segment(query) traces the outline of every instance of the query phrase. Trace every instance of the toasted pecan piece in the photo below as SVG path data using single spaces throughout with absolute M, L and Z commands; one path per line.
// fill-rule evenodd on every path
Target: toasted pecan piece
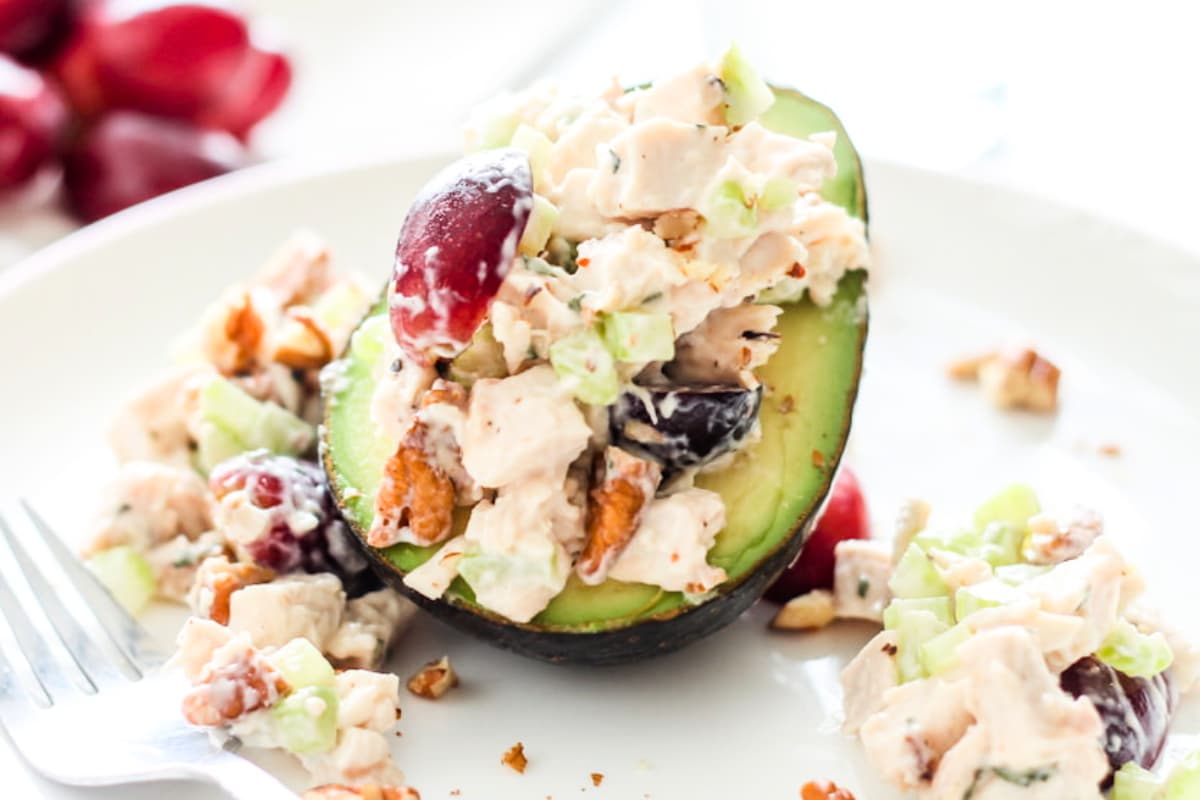
M 223 626 L 229 623 L 231 595 L 235 592 L 248 586 L 270 582 L 275 576 L 274 570 L 252 563 L 231 563 L 223 555 L 205 561 L 202 565 L 204 572 L 198 579 L 206 582 L 212 593 L 209 611 L 209 618 Z
M 304 306 L 293 306 L 287 310 L 285 320 L 274 338 L 275 344 L 272 360 L 296 369 L 308 369 L 319 368 L 330 362 L 334 356 L 332 341 L 328 333 L 314 317 L 311 310 Z
M 301 800 L 420 800 L 420 795 L 415 789 L 408 787 L 383 786 L 372 784 L 353 786 L 338 784 L 327 784 L 308 790 L 302 795 Z
M 519 773 L 524 773 L 528 763 L 527 757 L 525 756 L 523 742 L 518 742 L 506 751 L 501 760 L 502 764 L 509 767 Z
M 249 371 L 255 364 L 259 347 L 265 335 L 265 324 L 254 305 L 249 291 L 242 293 L 239 303 L 230 306 L 227 311 L 222 330 L 225 340 L 232 347 L 228 359 L 222 359 L 218 366 L 227 374 L 236 374 Z
M 406 685 L 409 692 L 423 698 L 433 700 L 439 698 L 452 688 L 456 687 L 459 681 L 457 674 L 451 665 L 448 656 L 443 656 L 441 659 L 427 663 L 409 679 Z
M 999 409 L 1022 409 L 1042 413 L 1051 413 L 1057 409 L 1059 384 L 1061 372 L 1057 366 L 1031 348 L 1019 348 L 999 351 L 956 361 L 949 366 L 948 373 L 952 378 L 977 381 L 990 401 Z
M 610 566 L 636 533 L 642 512 L 652 498 L 661 478 L 661 469 L 657 464 L 637 458 L 616 447 L 608 447 L 605 452 L 599 481 L 589 494 L 586 543 L 576 565 L 576 571 L 584 582 L 593 585 L 603 582 Z
M 414 540 L 422 544 L 433 544 L 446 538 L 451 532 L 455 488 L 449 476 L 431 461 L 426 448 L 427 425 L 415 419 L 395 452 L 386 464 L 384 478 L 375 502 L 376 517 L 367 537 L 368 544 L 375 547 L 387 547 L 400 541 L 399 531 L 406 526 L 410 531 Z
M 808 782 L 800 790 L 800 800 L 855 800 L 854 796 L 849 790 L 840 788 L 832 782 L 826 781 Z
M 291 688 L 281 674 L 254 648 L 243 642 L 233 641 L 218 650 L 211 661 L 203 667 L 192 688 L 184 697 L 182 706 L 184 718 L 193 725 L 212 727 L 226 725 L 253 711 L 270 707 Z

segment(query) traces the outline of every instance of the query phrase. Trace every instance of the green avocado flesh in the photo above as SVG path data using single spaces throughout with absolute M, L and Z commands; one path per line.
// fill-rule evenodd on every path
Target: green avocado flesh
M 699 476 L 697 486 L 720 493 L 726 507 L 726 524 L 709 553 L 709 562 L 726 570 L 729 578 L 707 602 L 714 602 L 793 536 L 816 511 L 828 488 L 847 436 L 866 334 L 864 275 L 852 272 L 843 279 L 833 304 L 821 309 L 806 299 L 786 306 L 776 328 L 782 339 L 778 350 L 758 374 L 766 389 L 760 413 L 761 438 L 744 448 L 727 468 Z M 325 463 L 333 491 L 349 523 L 362 536 L 371 526 L 375 493 L 395 444 L 379 436 L 369 411 L 382 364 L 370 354 L 350 351 L 326 391 Z M 585 633 L 617 629 L 652 618 L 666 619 L 692 606 L 696 599 L 648 585 L 611 581 L 589 587 L 572 575 L 563 591 L 525 629 Z M 836 117 L 827 108 L 796 92 L 776 89 L 776 101 L 760 120 L 769 128 L 798 137 L 833 129 L 839 134 L 836 155 L 840 173 L 824 188 L 824 196 L 865 220 L 866 202 L 859 159 Z M 439 548 L 400 544 L 379 552 L 402 574 L 416 568 Z M 496 618 L 494 614 L 476 606 L 469 586 L 459 577 L 444 597 L 445 601 Z M 464 527 L 470 509 L 458 509 L 456 533 Z M 386 312 L 381 302 L 367 318 Z

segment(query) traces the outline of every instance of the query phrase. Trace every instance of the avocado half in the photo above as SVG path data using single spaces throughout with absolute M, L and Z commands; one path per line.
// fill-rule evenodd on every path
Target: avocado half
M 347 350 L 334 381 L 326 388 L 322 459 L 335 500 L 383 579 L 442 621 L 502 648 L 545 661 L 602 665 L 630 662 L 677 650 L 728 625 L 753 604 L 798 555 L 827 494 L 847 440 L 860 377 L 867 326 L 865 275 L 854 271 L 844 276 L 833 304 L 821 309 L 806 299 L 786 306 L 776 325 L 782 339 L 777 353 L 757 372 L 766 390 L 760 412 L 761 438 L 745 447 L 728 467 L 698 477 L 697 486 L 720 493 L 726 505 L 726 524 L 708 555 L 708 562 L 727 570 L 728 580 L 699 602 L 655 586 L 609 580 L 598 586 L 584 585 L 573 573 L 563 591 L 530 623 L 515 623 L 476 604 L 470 587 L 460 576 L 441 600 L 432 601 L 403 585 L 404 575 L 432 556 L 439 546 L 419 547 L 403 543 L 381 550 L 367 546 L 364 538 L 372 523 L 374 496 L 394 444 L 380 438 L 368 413 L 376 384 L 373 364 Z M 867 205 L 861 161 L 836 115 L 827 107 L 792 89 L 776 89 L 776 101 L 760 120 L 768 128 L 801 138 L 816 132 L 836 130 L 838 175 L 823 188 L 824 197 L 866 221 Z M 459 509 L 456 534 L 466 524 L 466 509 Z M 387 312 L 382 302 L 366 318 Z

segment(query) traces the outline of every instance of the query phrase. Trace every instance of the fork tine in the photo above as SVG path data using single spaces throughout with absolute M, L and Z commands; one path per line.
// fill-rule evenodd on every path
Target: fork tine
M 63 543 L 61 539 L 25 499 L 20 499 L 20 503 L 53 556 L 81 595 L 106 634 L 139 676 L 162 665 L 167 658 L 157 647 L 149 634 L 112 596 L 98 580 Z
M 97 690 L 125 681 L 106 654 L 101 652 L 85 629 L 73 617 L 64 606 L 57 591 L 50 585 L 39 567 L 29 555 L 2 514 L 0 514 L 0 533 L 6 541 L 18 565 L 40 603 L 42 610 L 69 655 L 81 672 Z
M 82 687 L 72 682 L 62 664 L 54 655 L 21 606 L 4 576 L 0 574 L 0 613 L 6 621 L 21 651 L 32 669 L 46 696 L 52 703 L 84 694 Z M 86 678 L 80 677 L 81 682 L 86 682 Z
M 52 703 L 40 684 L 30 687 L 35 693 L 34 697 L 26 690 L 12 665 L 5 654 L 3 648 L 0 648 L 0 725 L 11 726 L 18 724 L 28 713 L 36 709 L 38 705 L 47 706 Z

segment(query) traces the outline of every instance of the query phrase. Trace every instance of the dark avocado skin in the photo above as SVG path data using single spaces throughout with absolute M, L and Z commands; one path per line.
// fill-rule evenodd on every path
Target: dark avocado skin
M 835 447 L 824 452 L 826 463 L 821 483 L 804 510 L 797 516 L 791 531 L 751 569 L 721 585 L 704 601 L 600 631 L 584 632 L 562 626 L 516 623 L 452 596 L 432 601 L 403 584 L 404 573 L 381 552 L 362 544 L 380 578 L 444 623 L 508 651 L 546 662 L 591 665 L 615 665 L 634 662 L 677 651 L 727 626 L 749 609 L 799 554 L 826 499 L 848 437 L 862 369 L 862 356 L 869 324 L 864 309 L 858 329 L 850 389 L 844 401 L 845 412 Z M 775 88 L 776 95 L 833 125 L 838 134 L 840 175 L 825 192 L 827 198 L 844 206 L 852 214 L 867 221 L 867 204 L 861 161 L 832 110 L 792 89 Z M 329 448 L 322 446 L 322 460 L 328 476 L 335 476 Z M 362 540 L 366 532 L 358 529 L 349 513 L 347 522 Z M 326 409 L 326 431 L 332 422 Z M 343 500 L 335 489 L 334 495 L 340 506 Z M 847 175 L 846 166 L 851 165 L 853 174 Z M 829 130 L 829 125 L 814 130 Z

